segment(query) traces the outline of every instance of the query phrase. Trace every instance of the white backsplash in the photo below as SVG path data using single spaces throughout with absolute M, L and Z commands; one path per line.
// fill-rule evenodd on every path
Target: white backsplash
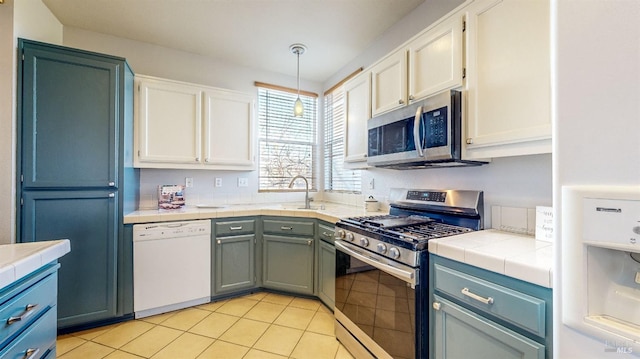
M 535 234 L 536 218 L 536 208 L 511 207 L 494 205 L 491 208 L 492 217 L 491 228 L 508 232 L 533 236 Z

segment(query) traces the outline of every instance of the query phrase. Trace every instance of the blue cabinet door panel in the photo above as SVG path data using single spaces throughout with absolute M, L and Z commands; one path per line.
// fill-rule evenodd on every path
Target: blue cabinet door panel
M 22 185 L 24 189 L 47 187 L 117 187 L 117 157 L 119 104 L 117 99 L 120 75 L 123 65 L 97 57 L 80 57 L 60 51 L 33 46 L 24 48 L 22 123 L 22 152 L 24 181 Z
M 117 192 L 97 191 L 30 191 L 23 194 L 24 204 L 22 210 L 23 242 L 42 241 L 65 238 L 71 241 L 71 252 L 60 259 L 60 265 L 58 290 L 60 297 L 58 305 L 59 328 L 110 318 L 116 316 L 116 286 L 117 282 L 116 269 L 117 229 L 116 214 Z

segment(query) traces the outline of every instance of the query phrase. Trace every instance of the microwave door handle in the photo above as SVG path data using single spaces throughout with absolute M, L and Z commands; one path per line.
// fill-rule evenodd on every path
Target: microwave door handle
M 420 122 L 422 115 L 422 106 L 419 106 L 416 111 L 415 117 L 414 120 L 414 128 L 413 130 L 414 142 L 419 157 L 423 157 L 424 155 L 423 151 L 421 138 L 420 133 Z

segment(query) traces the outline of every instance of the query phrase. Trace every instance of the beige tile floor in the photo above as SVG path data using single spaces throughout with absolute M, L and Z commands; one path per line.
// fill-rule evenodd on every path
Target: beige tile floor
M 60 359 L 88 358 L 123 359 L 151 358 L 156 359 L 211 359 L 215 358 L 228 359 L 270 359 L 285 358 L 308 359 L 353 359 L 346 349 L 335 339 L 333 313 L 317 300 L 270 293 L 257 293 L 237 298 L 215 302 L 159 315 L 64 335 L 57 337 L 57 354 Z

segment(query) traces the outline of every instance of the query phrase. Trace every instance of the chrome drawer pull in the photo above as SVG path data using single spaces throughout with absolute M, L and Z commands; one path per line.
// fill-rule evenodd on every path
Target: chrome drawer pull
M 13 316 L 8 318 L 6 322 L 8 326 L 9 325 L 21 321 L 27 318 L 33 311 L 38 305 L 36 304 L 27 304 L 23 313 L 19 316 Z
M 308 246 L 311 246 L 313 242 L 312 240 L 308 240 L 307 243 Z
M 324 232 L 322 233 L 325 237 L 329 238 L 333 238 L 333 233 Z
M 37 358 L 38 354 L 39 354 L 40 350 L 39 348 L 30 348 L 28 349 L 27 349 L 24 356 L 23 355 L 23 359 L 32 359 Z
M 472 293 L 469 289 L 465 287 L 461 291 L 462 294 L 471 298 L 478 301 L 488 305 L 493 304 L 494 300 L 492 297 L 489 297 L 485 298 L 476 294 Z
M 221 240 L 219 238 L 217 241 L 218 246 L 219 245 L 221 244 Z
M 293 230 L 293 227 L 291 227 L 281 226 L 281 230 Z
M 229 229 L 233 231 L 234 230 L 241 230 L 244 228 L 241 226 L 230 226 Z

